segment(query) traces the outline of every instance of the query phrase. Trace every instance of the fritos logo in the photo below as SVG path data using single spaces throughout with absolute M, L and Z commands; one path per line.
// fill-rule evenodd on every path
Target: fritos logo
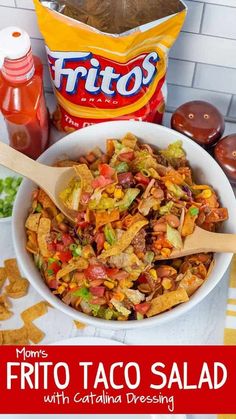
M 144 95 L 158 73 L 157 64 L 160 58 L 157 52 L 143 53 L 123 64 L 89 52 L 54 52 L 47 49 L 50 69 L 52 80 L 56 89 L 64 98 L 77 105 L 81 105 L 93 107 L 95 102 L 97 108 L 102 108 L 107 107 L 108 102 L 110 108 L 115 108 L 125 106 L 129 97 L 129 103 L 134 103 Z

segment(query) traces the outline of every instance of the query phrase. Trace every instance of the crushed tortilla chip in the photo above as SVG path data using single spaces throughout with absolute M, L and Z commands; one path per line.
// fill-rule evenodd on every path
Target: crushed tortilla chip
M 48 245 L 47 240 L 49 236 L 51 227 L 51 220 L 47 218 L 43 217 L 40 220 L 37 235 L 39 249 L 43 257 L 49 257 L 51 256 L 51 252 L 48 249 Z
M 107 250 L 102 252 L 98 257 L 98 259 L 105 258 L 112 256 L 118 255 L 122 252 L 129 246 L 136 235 L 144 226 L 148 224 L 148 222 L 145 218 L 145 220 L 138 221 L 130 226 L 126 232 L 124 232 L 119 241 L 112 246 Z
M 82 191 L 88 193 L 92 193 L 93 191 L 92 182 L 94 178 L 93 177 L 92 172 L 91 172 L 86 164 L 78 164 L 80 165 L 76 165 L 73 167 L 76 173 L 79 177 L 81 182 L 81 187 Z
M 80 258 L 72 259 L 69 263 L 68 265 L 58 271 L 56 275 L 56 279 L 58 280 L 69 273 L 75 270 L 83 270 L 87 268 L 88 266 L 88 261 L 85 259 L 81 257 Z
M 137 138 L 131 133 L 129 132 L 122 138 L 122 142 L 121 140 L 123 146 L 126 147 L 133 149 L 135 148 L 137 142 Z
M 42 301 L 28 308 L 21 313 L 21 317 L 25 324 L 31 322 L 44 315 L 48 312 L 48 306 L 46 302 L 44 301 Z
M 29 283 L 27 279 L 24 278 L 20 278 L 14 282 L 9 284 L 5 289 L 8 296 L 15 299 L 20 298 L 21 298 L 26 295 L 28 291 Z
M 28 217 L 25 223 L 25 227 L 30 230 L 36 232 L 38 231 L 39 223 L 41 217 L 41 213 L 36 213 L 32 214 L 32 212 Z
M 76 320 L 73 320 L 74 323 L 77 329 L 85 329 L 83 328 L 87 327 L 87 325 L 83 323 Z
M 190 296 L 203 284 L 204 280 L 201 278 L 197 276 L 192 274 L 190 270 L 186 272 L 184 276 L 179 283 L 179 287 L 181 287 L 185 289 L 189 297 Z
M 40 204 L 42 205 L 43 209 L 48 210 L 52 217 L 56 217 L 56 216 L 58 213 L 58 211 L 55 205 L 46 193 L 41 189 L 40 188 L 37 199 Z
M 187 301 L 189 300 L 188 294 L 184 288 L 178 288 L 177 290 L 169 292 L 165 294 L 160 295 L 151 301 L 151 305 L 147 313 L 147 317 L 151 317 L 155 315 L 165 311 L 173 307 L 174 306 Z
M 0 333 L 2 333 L 2 344 L 5 345 L 25 345 L 29 344 L 27 328 L 24 326 L 22 328 L 10 330 L 4 330 Z
M 3 285 L 4 285 L 5 281 L 7 278 L 7 273 L 5 268 L 1 267 L 0 268 L 0 291 Z
M 8 278 L 10 282 L 14 282 L 18 280 L 21 276 L 17 263 L 17 260 L 15 259 L 8 259 L 4 261 L 4 264 L 7 275 L 7 279 Z
M 102 226 L 112 222 L 117 221 L 120 219 L 120 211 L 117 209 L 115 209 L 111 211 L 96 211 L 95 215 L 96 221 L 96 230 L 97 230 Z
M 29 323 L 25 323 L 25 326 L 27 330 L 28 334 L 28 336 L 29 340 L 35 344 L 37 344 L 43 340 L 45 336 L 45 333 L 35 325 L 31 322 L 27 322 Z
M 10 308 L 12 305 L 8 298 L 8 297 L 5 293 L 1 295 L 0 298 L 0 304 L 3 304 L 6 308 Z

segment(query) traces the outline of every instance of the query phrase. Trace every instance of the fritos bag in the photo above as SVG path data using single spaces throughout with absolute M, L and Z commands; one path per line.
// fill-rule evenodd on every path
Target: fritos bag
M 67 0 L 59 2 L 61 13 L 57 12 L 46 7 L 38 0 L 34 0 L 40 30 L 45 40 L 51 77 L 58 104 L 53 116 L 54 123 L 58 129 L 68 132 L 84 127 L 91 124 L 111 120 L 123 120 L 130 119 L 161 123 L 165 107 L 166 93 L 166 86 L 165 82 L 168 58 L 168 51 L 175 41 L 185 20 L 186 12 L 186 7 L 181 0 Z

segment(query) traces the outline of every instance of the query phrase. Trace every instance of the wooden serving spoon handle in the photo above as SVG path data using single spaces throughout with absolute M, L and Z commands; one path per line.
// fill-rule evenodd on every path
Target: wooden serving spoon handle
M 0 143 L 0 164 L 16 172 L 21 175 L 26 177 L 38 184 L 40 186 L 45 187 L 46 179 L 50 178 L 51 174 L 51 167 L 39 163 L 39 162 L 35 161 L 9 146 L 1 142 Z

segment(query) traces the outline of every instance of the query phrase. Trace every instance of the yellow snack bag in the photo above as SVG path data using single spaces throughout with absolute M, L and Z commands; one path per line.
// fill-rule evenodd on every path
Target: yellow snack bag
M 38 0 L 34 0 L 39 26 L 45 41 L 51 78 L 58 104 L 54 116 L 54 123 L 61 131 L 70 132 L 91 124 L 111 120 L 125 120 L 129 119 L 161 123 L 165 107 L 166 93 L 166 75 L 168 56 L 168 52 L 177 38 L 185 19 L 186 13 L 186 7 L 181 0 L 150 0 L 146 2 L 126 0 L 100 0 L 98 5 L 96 0 L 71 1 L 65 0 L 65 9 L 61 9 L 70 16 L 49 9 Z M 79 22 L 69 15 L 80 19 Z M 114 30 L 126 32 L 114 33 Z

